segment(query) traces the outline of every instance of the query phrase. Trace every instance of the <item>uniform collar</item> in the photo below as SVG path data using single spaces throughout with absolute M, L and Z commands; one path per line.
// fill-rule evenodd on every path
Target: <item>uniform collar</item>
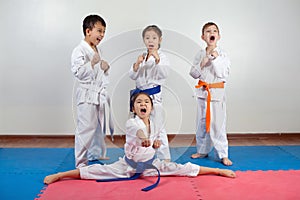
M 84 40 L 82 40 L 81 43 L 81 45 L 85 47 L 88 51 L 88 53 L 93 54 L 95 53 L 91 46 Z

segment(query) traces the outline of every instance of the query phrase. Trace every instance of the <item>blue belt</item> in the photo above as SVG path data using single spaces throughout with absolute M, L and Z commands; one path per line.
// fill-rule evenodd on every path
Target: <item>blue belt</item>
M 160 180 L 160 173 L 159 171 L 152 163 L 155 157 L 145 162 L 136 162 L 131 159 L 128 159 L 125 155 L 125 160 L 129 166 L 130 165 L 132 168 L 136 169 L 136 173 L 132 176 L 128 178 L 115 178 L 111 179 L 95 180 L 98 182 L 105 182 L 116 181 L 133 180 L 137 179 L 146 169 L 156 169 L 158 173 L 158 177 L 156 183 L 142 189 L 142 191 L 147 191 L 151 190 L 157 186 L 159 184 Z
M 131 99 L 133 96 L 139 93 L 147 93 L 149 95 L 153 95 L 158 93 L 161 92 L 161 87 L 159 84 L 158 86 L 151 88 L 143 90 L 141 90 L 137 88 L 136 88 L 132 90 L 130 90 L 130 111 L 132 111 L 133 103 Z

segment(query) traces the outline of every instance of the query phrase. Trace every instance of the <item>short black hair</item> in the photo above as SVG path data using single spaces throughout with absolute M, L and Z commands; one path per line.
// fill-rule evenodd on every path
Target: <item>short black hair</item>
M 217 29 L 217 30 L 219 34 L 219 29 L 216 23 L 212 22 L 207 22 L 207 23 L 203 25 L 202 30 L 202 35 L 204 35 L 204 32 L 207 27 L 211 26 L 215 26 Z
M 83 21 L 83 26 L 82 24 L 84 36 L 86 36 L 86 29 L 88 29 L 92 30 L 94 26 L 97 22 L 100 22 L 105 28 L 106 26 L 106 24 L 103 18 L 98 15 L 88 15 L 88 17 L 87 15 Z

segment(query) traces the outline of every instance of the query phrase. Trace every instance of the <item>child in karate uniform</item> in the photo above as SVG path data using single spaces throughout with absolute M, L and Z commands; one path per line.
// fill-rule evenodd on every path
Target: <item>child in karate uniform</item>
M 230 61 L 227 55 L 221 48 L 217 46 L 217 42 L 220 38 L 218 26 L 214 23 L 210 22 L 204 25 L 202 29 L 202 34 L 201 38 L 205 41 L 207 45 L 206 49 L 200 51 L 196 56 L 192 68 L 191 66 L 190 75 L 194 78 L 199 80 L 198 84 L 196 87 L 196 91 L 198 106 L 197 119 L 196 142 L 197 152 L 190 157 L 195 158 L 202 158 L 207 157 L 209 152 L 214 148 L 217 155 L 224 165 L 228 166 L 232 165 L 232 161 L 228 159 L 228 143 L 226 129 L 226 105 L 225 92 L 226 80 L 229 74 L 230 66 Z
M 185 164 L 179 164 L 159 159 L 154 157 L 157 150 L 161 144 L 158 131 L 162 129 L 149 118 L 153 107 L 153 103 L 151 97 L 145 93 L 138 93 L 132 98 L 133 102 L 133 112 L 135 113 L 135 117 L 128 120 L 126 124 L 126 142 L 124 146 L 125 156 L 112 164 L 107 165 L 95 164 L 64 172 L 53 174 L 45 177 L 44 183 L 49 184 L 66 178 L 85 179 L 99 179 L 104 181 L 108 179 L 123 178 L 128 178 L 133 176 L 137 170 L 131 166 L 128 160 L 135 163 L 142 163 L 150 160 L 155 169 L 147 169 L 141 173 L 144 176 L 157 176 L 157 170 L 159 170 L 161 176 L 195 176 L 207 174 L 211 174 L 234 178 L 236 176 L 234 172 L 230 170 L 198 166 L 189 162 Z
M 101 59 L 97 46 L 101 41 L 105 35 L 106 23 L 99 15 L 88 15 L 83 22 L 83 32 L 85 37 L 75 49 L 73 50 L 71 60 L 72 68 L 71 70 L 79 84 L 76 92 L 77 114 L 77 125 L 75 133 L 75 162 L 76 168 L 82 167 L 87 165 L 88 161 L 102 159 L 109 159 L 106 155 L 105 132 L 104 128 L 105 126 L 105 103 L 107 103 L 107 93 L 106 88 L 108 84 L 108 72 L 109 66 L 107 62 Z
M 145 53 L 139 56 L 136 61 L 130 69 L 129 73 L 129 77 L 135 81 L 136 85 L 136 89 L 131 91 L 131 96 L 136 92 L 140 92 L 142 91 L 149 94 L 153 101 L 155 108 L 153 114 L 154 118 L 157 116 L 163 124 L 165 124 L 165 115 L 164 110 L 162 104 L 162 100 L 161 87 L 164 83 L 169 73 L 169 60 L 163 52 L 159 50 L 162 39 L 162 32 L 158 26 L 154 25 L 150 25 L 145 28 L 142 33 L 143 40 L 145 45 L 147 49 L 147 53 Z M 162 143 L 160 147 L 157 151 L 157 156 L 161 159 L 170 161 L 171 158 L 169 149 L 169 145 L 166 131 L 164 126 L 165 125 L 161 126 L 162 130 L 160 131 L 161 135 L 159 136 Z

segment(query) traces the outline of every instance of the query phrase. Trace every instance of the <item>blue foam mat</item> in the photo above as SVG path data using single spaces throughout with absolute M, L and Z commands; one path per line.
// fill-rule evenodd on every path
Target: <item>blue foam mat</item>
M 0 199 L 3 200 L 9 199 L 20 200 L 34 199 L 44 187 L 43 179 L 46 175 L 61 171 L 74 169 L 74 148 L 0 148 Z M 171 148 L 172 161 L 180 163 L 190 162 L 204 166 L 212 167 L 225 168 L 242 171 L 253 170 L 300 170 L 300 146 L 231 146 L 229 150 L 230 159 L 235 163 L 230 167 L 225 167 L 219 162 L 217 162 L 213 152 L 209 154 L 209 158 L 199 159 L 191 159 L 190 155 L 196 152 L 196 147 L 181 147 Z M 124 155 L 123 148 L 109 148 L 107 155 L 112 159 L 101 162 L 108 164 L 114 162 Z
M 67 148 L 0 148 L 0 199 L 3 200 L 21 200 L 34 199 L 40 192 L 44 187 L 43 180 L 46 175 L 53 173 L 59 168 L 61 167 L 63 161 L 69 157 L 74 157 L 73 149 Z
M 234 170 L 244 171 L 251 170 L 253 171 L 258 170 L 300 170 L 300 158 L 299 154 L 300 150 L 300 146 L 233 146 L 229 148 L 229 158 L 233 161 L 233 165 L 228 167 L 223 165 L 216 157 L 212 151 L 207 158 L 199 159 L 193 159 L 189 156 L 197 151 L 195 147 L 188 147 L 190 148 L 183 147 L 171 149 L 172 155 L 176 155 L 178 156 L 174 158 L 176 162 L 182 163 L 191 162 L 200 165 L 210 167 L 226 168 Z M 185 155 L 179 157 L 178 155 Z

